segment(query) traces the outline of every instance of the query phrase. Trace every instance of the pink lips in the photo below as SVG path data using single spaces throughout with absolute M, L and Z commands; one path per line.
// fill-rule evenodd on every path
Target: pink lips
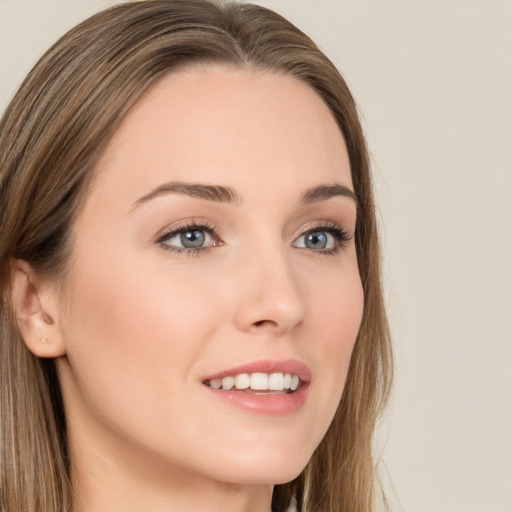
M 255 413 L 271 415 L 279 415 L 286 414 L 296 411 L 302 407 L 306 400 L 311 379 L 311 373 L 307 366 L 296 360 L 284 360 L 280 361 L 270 360 L 261 360 L 227 369 L 207 377 L 203 382 L 244 373 L 289 373 L 298 376 L 301 383 L 296 391 L 287 394 L 257 393 L 248 393 L 244 391 L 233 389 L 229 390 L 215 389 L 205 386 L 205 390 L 218 398 L 232 405 Z

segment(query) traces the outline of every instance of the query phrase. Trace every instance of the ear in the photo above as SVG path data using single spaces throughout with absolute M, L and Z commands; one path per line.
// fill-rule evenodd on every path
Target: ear
M 13 266 L 12 281 L 12 301 L 18 328 L 28 349 L 38 357 L 49 358 L 58 357 L 65 354 L 65 345 L 63 336 L 59 325 L 58 296 L 56 285 L 39 277 L 27 262 L 20 260 L 15 260 Z

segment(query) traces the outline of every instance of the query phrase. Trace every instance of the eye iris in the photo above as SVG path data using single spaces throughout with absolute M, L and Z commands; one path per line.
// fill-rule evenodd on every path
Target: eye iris
M 328 240 L 327 236 L 325 232 L 316 232 L 306 235 L 306 240 L 305 244 L 307 248 L 314 249 L 324 249 L 327 245 Z
M 203 231 L 199 230 L 192 230 L 180 234 L 180 241 L 183 247 L 190 248 L 194 248 L 201 247 L 204 243 L 205 239 L 205 235 Z

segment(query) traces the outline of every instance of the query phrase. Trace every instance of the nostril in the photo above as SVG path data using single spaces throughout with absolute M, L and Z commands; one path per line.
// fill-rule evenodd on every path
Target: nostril
M 270 320 L 259 320 L 261 321 L 257 321 L 252 324 L 256 327 L 260 327 L 266 325 L 264 324 L 269 324 L 276 325 L 278 324 L 274 321 Z

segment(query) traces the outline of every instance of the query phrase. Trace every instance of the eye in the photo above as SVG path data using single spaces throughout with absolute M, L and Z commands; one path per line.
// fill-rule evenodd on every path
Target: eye
M 195 225 L 186 225 L 173 227 L 156 241 L 165 249 L 180 253 L 185 251 L 190 253 L 203 251 L 220 244 L 219 238 L 215 235 L 215 231 L 212 226 L 205 224 Z
M 334 248 L 335 244 L 335 240 L 332 234 L 325 231 L 314 231 L 301 235 L 294 244 L 295 247 L 304 248 L 315 250 L 321 250 L 330 249 Z
M 209 234 L 203 230 L 195 229 L 183 232 L 182 232 L 171 237 L 167 242 L 171 245 L 180 245 L 185 248 L 191 248 L 193 249 L 201 247 L 210 239 Z
M 307 231 L 297 238 L 293 245 L 294 247 L 306 249 L 317 252 L 321 252 L 331 254 L 336 252 L 352 239 L 344 229 L 334 224 L 327 225 L 319 226 Z

